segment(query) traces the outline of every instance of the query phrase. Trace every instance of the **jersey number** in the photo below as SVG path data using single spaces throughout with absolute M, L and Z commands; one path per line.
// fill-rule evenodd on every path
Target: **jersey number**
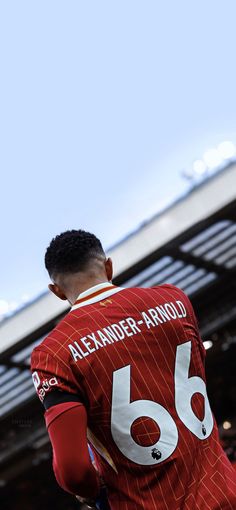
M 120 450 L 128 459 L 138 464 L 145 465 L 153 465 L 164 461 L 173 453 L 178 443 L 178 430 L 175 421 L 169 412 L 161 405 L 156 402 L 149 400 L 142 400 L 130 401 L 130 373 L 131 367 L 128 365 L 115 371 L 113 375 L 112 403 L 111 416 L 111 431 L 113 439 Z M 206 439 L 211 434 L 213 427 L 213 418 L 209 402 L 207 395 L 205 382 L 198 376 L 188 377 L 191 358 L 191 340 L 178 346 L 176 352 L 175 373 L 174 377 L 175 381 L 175 404 L 177 413 L 180 419 L 189 430 L 201 440 Z M 150 446 L 142 446 L 136 443 L 131 434 L 131 429 L 133 422 L 141 417 L 148 417 L 155 421 L 159 427 L 160 433 L 158 441 L 154 444 Z M 203 422 L 196 416 L 191 405 L 191 399 L 195 393 L 200 393 L 204 398 L 205 407 Z

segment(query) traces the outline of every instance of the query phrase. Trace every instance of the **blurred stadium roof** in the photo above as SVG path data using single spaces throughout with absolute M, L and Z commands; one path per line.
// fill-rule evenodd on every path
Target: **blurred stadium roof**
M 179 286 L 190 296 L 197 314 L 203 339 L 209 340 L 214 347 L 209 351 L 208 362 L 208 386 L 212 405 L 219 423 L 223 423 L 225 419 L 235 420 L 235 370 L 233 357 L 236 347 L 236 216 L 236 164 L 233 163 L 192 189 L 190 193 L 144 224 L 137 230 L 110 250 L 109 255 L 113 258 L 115 269 L 114 283 L 118 285 L 148 287 L 166 282 Z M 31 351 L 56 324 L 69 309 L 66 303 L 58 300 L 48 291 L 37 299 L 0 324 L 0 415 L 1 419 L 0 485 L 31 465 L 36 457 L 48 455 L 48 440 L 40 410 L 40 404 L 36 398 L 29 370 L 30 356 Z M 14 459 L 18 459 L 17 467 L 11 463 Z

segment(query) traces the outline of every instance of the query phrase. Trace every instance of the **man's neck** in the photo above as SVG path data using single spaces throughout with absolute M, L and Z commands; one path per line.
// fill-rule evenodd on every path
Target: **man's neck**
M 95 278 L 88 280 L 87 280 L 84 282 L 79 282 L 79 284 L 75 285 L 75 286 L 72 293 L 70 301 L 73 305 L 81 294 L 86 291 L 95 286 L 104 283 L 110 283 L 105 277 L 103 278 Z

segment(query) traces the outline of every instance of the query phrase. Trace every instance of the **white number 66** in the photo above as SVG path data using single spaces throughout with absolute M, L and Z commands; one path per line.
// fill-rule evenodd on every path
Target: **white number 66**
M 138 464 L 145 465 L 152 465 L 165 461 L 174 451 L 178 442 L 178 430 L 174 420 L 170 414 L 162 405 L 150 400 L 138 400 L 130 403 L 130 375 L 131 367 L 128 365 L 115 371 L 113 375 L 112 405 L 111 412 L 111 431 L 113 439 L 120 450 L 128 459 Z M 189 369 L 191 358 L 191 341 L 182 344 L 177 347 L 175 367 L 175 402 L 177 414 L 186 427 L 196 436 L 201 440 L 206 439 L 211 434 L 213 427 L 213 418 L 207 395 L 205 382 L 199 376 L 188 377 Z M 144 416 L 152 419 L 157 423 L 160 431 L 160 436 L 158 441 L 154 444 L 150 446 L 142 446 L 136 443 L 131 434 L 131 427 L 135 420 Z M 191 399 L 195 393 L 199 393 L 204 397 L 205 407 L 205 415 L 202 422 L 195 414 L 191 405 Z

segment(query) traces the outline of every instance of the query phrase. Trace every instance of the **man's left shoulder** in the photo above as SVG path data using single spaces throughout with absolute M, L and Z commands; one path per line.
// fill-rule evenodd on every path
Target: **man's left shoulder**
M 69 355 L 67 347 L 67 342 L 73 331 L 73 328 L 69 327 L 70 325 L 69 321 L 65 317 L 49 332 L 33 350 L 31 354 L 31 369 L 37 365 L 41 368 L 46 366 L 47 367 L 53 365 L 59 364 L 64 365 L 68 365 L 69 361 Z
M 63 352 L 63 346 L 66 342 L 68 338 L 70 338 L 76 329 L 73 323 L 73 318 L 68 314 L 62 318 L 48 334 L 43 338 L 41 342 L 32 352 L 42 350 L 48 353 L 53 357 L 61 356 Z

